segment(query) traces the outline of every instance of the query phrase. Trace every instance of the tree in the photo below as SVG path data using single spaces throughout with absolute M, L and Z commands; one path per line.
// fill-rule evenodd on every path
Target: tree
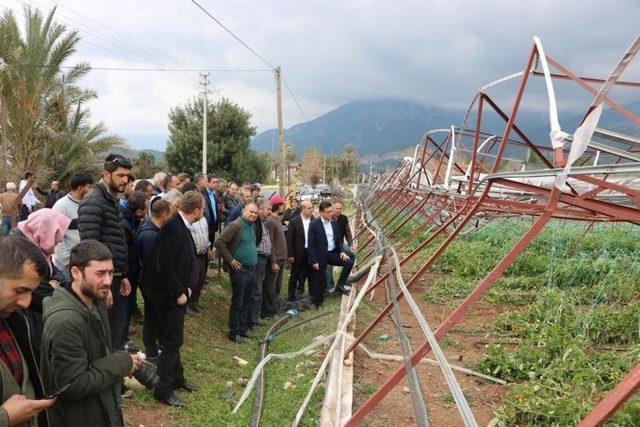
M 225 178 L 238 181 L 247 180 L 253 182 L 264 180 L 269 170 L 268 157 L 257 153 L 250 148 L 250 141 L 256 130 L 250 123 L 250 113 L 228 99 L 223 99 L 214 104 L 208 103 L 207 126 L 207 170 Z M 202 154 L 203 102 L 200 98 L 188 102 L 183 106 L 173 107 L 169 114 L 169 128 L 170 134 L 165 156 L 168 167 L 174 172 L 185 172 L 193 174 L 201 170 Z
M 300 175 L 304 183 L 310 184 L 314 186 L 320 182 L 323 174 L 323 159 L 321 153 L 316 148 L 312 146 L 303 155 Z
M 342 169 L 340 174 L 341 180 L 346 181 L 344 182 L 349 183 L 358 175 L 357 166 L 357 154 L 353 145 L 347 144 L 344 149 L 344 151 L 341 156 Z
M 55 7 L 45 18 L 39 11 L 25 7 L 25 27 L 22 32 L 12 11 L 6 11 L 0 19 L 0 55 L 7 64 L 0 73 L 0 90 L 4 101 L 5 117 L 2 135 L 14 174 L 21 174 L 27 170 L 37 171 L 41 175 L 63 181 L 76 171 L 89 169 L 96 164 L 96 155 L 123 144 L 122 138 L 105 134 L 107 128 L 101 123 L 92 126 L 88 122 L 88 111 L 82 107 L 88 101 L 97 97 L 95 92 L 81 88 L 76 83 L 90 71 L 89 63 L 80 63 L 63 72 L 62 66 L 76 51 L 75 47 L 80 39 L 77 31 L 67 31 L 65 27 L 53 21 Z
M 133 168 L 133 173 L 136 177 L 141 179 L 148 178 L 152 178 L 154 174 L 162 170 L 162 165 L 156 162 L 155 156 L 149 153 L 145 152 L 140 152 L 137 158 L 132 160 Z

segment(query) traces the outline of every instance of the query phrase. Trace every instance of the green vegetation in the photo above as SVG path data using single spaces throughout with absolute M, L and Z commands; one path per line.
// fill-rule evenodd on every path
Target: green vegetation
M 237 415 L 230 414 L 244 389 L 238 382 L 242 378 L 250 378 L 257 361 L 259 338 L 252 339 L 239 346 L 226 340 L 230 287 L 227 275 L 210 272 L 210 279 L 203 293 L 201 303 L 204 313 L 187 318 L 185 329 L 185 343 L 182 350 L 182 359 L 185 366 L 186 378 L 201 388 L 198 393 L 178 393 L 190 405 L 183 410 L 169 408 L 156 402 L 151 391 L 136 391 L 130 400 L 124 400 L 126 425 L 157 425 L 161 419 L 165 425 L 198 426 L 223 425 L 248 425 L 252 407 L 253 395 L 248 398 Z M 265 372 L 266 382 L 265 404 L 262 419 L 262 425 L 280 425 L 289 423 L 294 417 L 305 396 L 323 358 L 325 349 L 317 349 L 312 355 L 305 355 L 291 360 L 273 361 L 268 364 Z M 308 344 L 318 335 L 328 335 L 336 329 L 338 313 L 308 323 L 276 337 L 269 347 L 269 352 L 278 353 L 296 351 Z M 303 425 L 317 425 L 324 392 L 323 388 L 319 386 L 303 418 Z M 234 394 L 224 401 L 220 398 L 225 394 L 227 381 L 234 382 Z M 298 317 L 291 320 L 286 326 L 316 314 L 315 310 L 301 313 Z M 324 310 L 331 311 L 337 307 L 339 299 L 327 299 Z M 141 326 L 136 324 L 132 336 L 136 342 L 141 343 Z M 249 362 L 246 366 L 238 367 L 232 359 L 235 355 Z M 261 326 L 256 336 L 262 338 L 269 326 Z M 287 381 L 292 384 L 285 389 Z
M 626 224 L 598 224 L 587 230 L 588 225 L 558 221 L 552 222 L 496 283 L 483 300 L 508 308 L 496 318 L 492 327 L 495 336 L 515 339 L 516 344 L 505 344 L 499 339 L 486 350 L 485 356 L 475 368 L 513 383 L 496 413 L 497 418 L 509 425 L 569 425 L 577 423 L 603 396 L 617 384 L 640 359 L 639 327 L 640 305 L 634 298 L 640 291 L 640 230 Z M 429 281 L 430 288 L 424 300 L 451 308 L 459 303 L 508 251 L 530 225 L 530 221 L 511 219 L 497 221 L 453 243 L 434 265 L 433 270 L 442 275 Z M 612 425 L 638 425 L 640 421 L 640 399 L 635 397 L 610 420 Z
M 90 64 L 83 62 L 64 68 L 75 52 L 80 37 L 77 31 L 72 31 L 54 21 L 55 8 L 46 16 L 29 7 L 24 7 L 24 26 L 9 9 L 0 16 L 0 57 L 7 63 L 0 70 L 0 90 L 3 101 L 4 121 L 2 140 L 7 142 L 7 153 L 2 153 L 1 179 L 20 175 L 30 170 L 45 178 L 54 178 L 64 183 L 73 173 L 96 167 L 96 155 L 124 145 L 120 137 L 108 134 L 104 123 L 90 123 L 87 103 L 98 96 L 94 91 L 80 87 L 78 82 L 90 72 Z
M 251 114 L 230 100 L 224 98 L 215 103 L 209 102 L 207 110 L 207 169 L 215 172 L 221 177 L 239 182 L 247 181 L 252 182 L 264 181 L 269 171 L 267 156 L 256 152 L 250 148 L 251 137 L 255 134 L 256 130 L 250 123 Z M 203 100 L 195 99 L 182 106 L 173 107 L 169 114 L 169 128 L 170 134 L 165 157 L 166 163 L 171 170 L 194 174 L 202 169 Z

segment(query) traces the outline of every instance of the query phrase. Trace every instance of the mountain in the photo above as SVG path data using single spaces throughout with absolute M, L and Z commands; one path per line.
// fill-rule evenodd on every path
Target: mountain
M 284 131 L 285 140 L 294 144 L 299 157 L 311 146 L 315 146 L 325 153 L 341 153 L 346 144 L 352 144 L 356 149 L 361 163 L 370 163 L 389 162 L 402 157 L 405 150 L 416 145 L 428 129 L 449 128 L 452 124 L 459 126 L 464 114 L 464 110 L 448 109 L 424 105 L 414 102 L 395 99 L 376 100 L 350 102 L 315 119 L 305 123 L 300 123 Z M 548 115 L 547 111 L 519 111 L 517 121 L 518 126 L 534 141 L 541 143 L 549 142 L 549 132 Z M 640 128 L 610 108 L 605 107 L 598 127 L 635 136 L 640 136 Z M 277 131 L 273 129 L 261 133 L 254 137 L 252 145 L 255 150 L 270 152 L 277 150 Z M 483 131 L 493 134 L 502 135 L 505 122 L 486 107 L 483 119 Z M 573 132 L 582 117 L 574 114 L 563 114 L 559 120 L 564 131 Z M 525 154 L 524 150 L 509 147 L 504 155 L 522 159 Z M 640 101 L 624 105 L 634 114 L 640 115 Z M 473 114 L 466 127 L 473 127 L 474 119 Z
M 459 123 L 462 113 L 457 110 L 449 110 L 408 101 L 392 99 L 350 102 L 309 122 L 296 125 L 284 131 L 284 139 L 294 144 L 299 155 L 311 146 L 315 146 L 325 153 L 341 153 L 346 144 L 352 144 L 360 156 L 385 153 L 399 150 L 418 143 L 426 130 L 449 126 L 453 123 Z M 261 133 L 254 137 L 252 145 L 255 150 L 271 152 L 273 147 L 277 150 L 277 131 L 273 129 Z

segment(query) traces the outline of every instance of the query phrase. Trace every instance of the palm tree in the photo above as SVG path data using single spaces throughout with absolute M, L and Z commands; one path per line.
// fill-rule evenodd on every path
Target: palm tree
M 347 144 L 344 149 L 341 158 L 343 164 L 344 172 L 344 176 L 347 182 L 353 177 L 357 168 L 357 154 L 353 145 Z
M 122 144 L 121 138 L 104 134 L 107 128 L 101 123 L 92 126 L 87 123 L 88 112 L 82 108 L 83 104 L 96 97 L 95 92 L 78 87 L 77 82 L 91 70 L 88 63 L 77 64 L 66 72 L 62 72 L 62 64 L 76 52 L 76 45 L 80 39 L 77 31 L 68 31 L 64 26 L 53 22 L 55 8 L 45 17 L 37 10 L 25 7 L 25 31 L 20 31 L 17 20 L 11 11 L 6 11 L 0 19 L 0 55 L 7 64 L 0 73 L 0 82 L 6 116 L 6 125 L 2 132 L 16 174 L 33 169 L 45 174 L 56 174 L 56 178 L 63 179 L 79 166 L 83 169 L 94 161 L 92 156 Z
M 99 157 L 115 148 L 124 147 L 124 140 L 116 135 L 106 134 L 107 128 L 102 122 L 93 125 L 88 122 L 88 110 L 82 108 L 82 104 L 78 103 L 75 110 L 66 120 L 66 124 L 55 137 L 45 143 L 48 172 L 59 181 L 64 182 L 70 179 L 72 175 L 78 171 L 94 171 L 100 166 Z

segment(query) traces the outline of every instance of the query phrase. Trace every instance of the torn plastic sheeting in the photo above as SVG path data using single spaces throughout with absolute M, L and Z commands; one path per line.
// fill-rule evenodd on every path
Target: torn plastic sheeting
M 402 355 L 382 353 L 376 352 L 371 350 L 361 343 L 357 344 L 371 359 L 395 361 L 400 361 L 401 363 L 404 359 Z M 452 369 L 466 374 L 471 376 L 475 376 L 501 385 L 507 385 L 506 381 L 457 365 L 449 364 Z M 436 360 L 427 358 L 422 358 L 421 362 L 427 363 L 433 366 L 440 366 Z
M 542 67 L 549 100 L 549 108 L 550 134 L 552 148 L 556 149 L 564 147 L 564 140 L 568 135 L 567 133 L 562 131 L 559 123 L 556 98 L 553 83 L 551 77 L 549 68 L 541 41 L 536 35 L 533 38 L 536 45 L 539 60 Z
M 236 413 L 248 397 L 251 392 L 260 373 L 268 362 L 272 359 L 285 360 L 294 358 L 325 344 L 339 332 L 334 332 L 334 333 L 312 343 L 297 351 L 293 352 L 276 354 L 277 353 L 269 353 L 255 368 L 251 378 L 247 384 L 246 388 L 232 412 L 234 414 Z

